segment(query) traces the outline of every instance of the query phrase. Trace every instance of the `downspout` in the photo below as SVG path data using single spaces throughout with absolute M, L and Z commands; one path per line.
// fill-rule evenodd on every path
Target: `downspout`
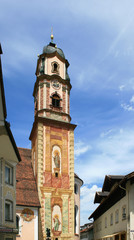
M 127 228 L 127 240 L 130 240 L 130 218 L 129 205 L 129 191 L 126 191 L 128 190 L 120 185 L 118 186 L 125 191 L 127 193 L 128 197 L 127 202 L 128 200 L 128 215 Z

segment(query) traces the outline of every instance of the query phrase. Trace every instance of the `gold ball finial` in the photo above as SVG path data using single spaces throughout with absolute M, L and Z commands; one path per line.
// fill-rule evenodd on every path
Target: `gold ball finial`
M 51 34 L 51 40 L 53 40 L 54 36 L 53 38 L 53 34 Z
M 53 37 L 54 39 L 53 32 L 53 28 L 51 28 L 51 40 L 53 43 Z

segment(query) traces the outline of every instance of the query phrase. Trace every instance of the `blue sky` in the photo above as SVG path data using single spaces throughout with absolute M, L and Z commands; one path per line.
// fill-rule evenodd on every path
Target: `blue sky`
M 71 112 L 72 122 L 78 125 L 75 131 L 75 172 L 84 180 L 84 184 L 81 190 L 81 224 L 88 222 L 88 217 L 95 208 L 93 201 L 95 191 L 101 190 L 105 174 L 126 174 L 134 170 L 134 134 L 134 0 L 82 0 L 70 0 L 66 1 L 60 0 L 55 1 L 51 0 L 28 1 L 24 0 L 1 0 L 0 13 L 0 25 L 1 41 L 3 52 L 2 61 L 6 100 L 7 110 L 7 120 L 11 123 L 11 127 L 17 146 L 29 148 L 31 146 L 28 140 L 34 118 L 34 107 L 32 94 L 35 81 L 35 72 L 37 59 L 37 55 L 42 53 L 42 48 L 50 42 L 51 27 L 53 27 L 54 37 L 54 41 L 58 47 L 62 48 L 66 57 L 70 63 L 69 72 L 72 86 L 71 95 Z

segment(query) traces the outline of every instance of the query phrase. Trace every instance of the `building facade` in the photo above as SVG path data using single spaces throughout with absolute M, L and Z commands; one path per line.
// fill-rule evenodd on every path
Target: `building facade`
M 41 207 L 39 215 L 39 239 L 46 239 L 47 236 L 51 236 L 51 239 L 74 239 L 75 236 L 74 231 L 74 130 L 76 125 L 70 123 L 71 119 L 70 114 L 70 94 L 71 86 L 69 77 L 67 71 L 69 65 L 62 50 L 53 43 L 53 36 L 51 36 L 51 42 L 43 48 L 43 53 L 38 56 L 36 75 L 36 80 L 33 93 L 35 106 L 35 116 L 30 138 L 32 145 L 32 164 L 36 180 Z
M 10 125 L 6 120 L 7 115 L 6 108 L 4 89 L 2 72 L 1 59 L 0 57 L 0 240 L 15 240 L 17 231 L 16 224 L 16 166 L 17 164 L 21 159 L 13 137 L 12 133 L 10 129 Z M 0 46 L 0 54 L 2 54 L 1 44 Z
M 83 181 L 79 178 L 77 174 L 74 174 L 75 178 L 74 191 L 74 202 L 75 200 L 74 205 L 75 213 L 74 215 L 75 217 L 74 222 L 75 220 L 74 226 L 75 240 L 79 240 L 80 238 L 80 188 L 83 184 Z
M 98 207 L 89 218 L 94 218 L 94 239 L 96 240 L 100 239 L 109 240 L 133 240 L 134 236 L 134 200 L 133 202 L 134 196 L 134 172 L 131 173 L 125 176 L 119 175 L 118 176 L 110 175 L 106 176 L 104 182 L 102 190 L 102 192 L 97 192 L 95 196 L 95 203 L 101 203 Z
M 93 223 L 86 223 L 88 224 L 84 224 L 84 225 L 80 227 L 80 239 L 83 240 L 93 240 L 94 239 L 93 234 Z
M 18 233 L 16 237 L 16 240 L 39 240 L 38 235 L 38 216 L 40 205 L 36 183 L 31 162 L 31 149 L 21 148 L 19 148 L 19 152 L 21 157 L 21 162 L 17 165 L 16 174 L 16 217 L 17 223 Z

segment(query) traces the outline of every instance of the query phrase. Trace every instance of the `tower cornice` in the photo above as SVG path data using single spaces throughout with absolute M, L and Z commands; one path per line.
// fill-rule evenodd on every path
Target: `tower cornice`
M 60 111 L 61 112 L 54 111 L 53 109 L 45 108 L 44 109 L 38 110 L 36 114 L 38 117 L 38 113 L 41 113 L 45 111 L 46 112 L 53 113 L 57 114 L 57 112 L 59 116 L 59 114 L 63 116 L 67 116 L 69 119 L 70 122 L 71 120 L 71 118 L 69 114 L 65 113 Z M 50 119 L 50 118 L 49 117 L 49 119 Z
M 36 116 L 33 125 L 29 138 L 31 141 L 32 137 L 32 136 L 34 132 L 36 129 L 38 123 L 43 123 L 46 125 L 44 126 L 49 126 L 56 127 L 69 130 L 73 130 L 75 129 L 77 125 L 70 123 L 62 121 L 52 119 L 44 117 L 40 117 Z

